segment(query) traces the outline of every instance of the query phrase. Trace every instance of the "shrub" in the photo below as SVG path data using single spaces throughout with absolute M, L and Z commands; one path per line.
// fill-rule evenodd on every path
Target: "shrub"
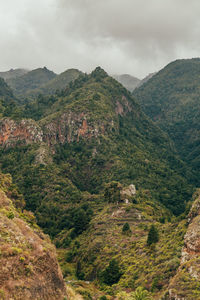
M 14 211 L 10 211 L 7 213 L 7 217 L 10 219 L 13 219 L 15 216 L 13 212 Z
M 132 293 L 132 297 L 129 299 L 134 300 L 149 300 L 151 299 L 149 295 L 148 291 L 144 290 L 142 287 L 138 287 L 134 293 Z
M 120 192 L 122 188 L 121 184 L 119 182 L 113 181 L 107 184 L 104 192 L 104 196 L 105 200 L 109 203 L 117 203 L 121 201 L 121 197 Z
M 103 282 L 107 284 L 108 285 L 113 285 L 113 284 L 118 282 L 122 274 L 119 268 L 119 266 L 118 262 L 114 259 L 112 259 L 109 264 L 107 268 L 102 272 L 102 276 Z

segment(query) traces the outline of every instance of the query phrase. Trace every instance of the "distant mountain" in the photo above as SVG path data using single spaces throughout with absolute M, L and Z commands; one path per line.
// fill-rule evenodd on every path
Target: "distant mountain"
M 162 129 L 167 132 L 174 142 L 179 153 L 183 159 L 193 167 L 193 170 L 196 170 L 198 174 L 198 179 L 200 174 L 199 170 L 200 166 L 200 108 L 200 59 L 198 58 L 173 61 L 139 88 L 135 90 L 133 94 L 138 100 L 146 114 Z
M 149 74 L 141 80 L 137 86 L 137 88 L 141 86 L 154 76 L 157 72 L 154 72 Z
M 48 95 L 53 94 L 57 91 L 55 90 L 61 90 L 65 88 L 71 82 L 78 78 L 79 75 L 83 73 L 82 72 L 76 69 L 69 69 L 58 75 L 51 80 L 39 87 L 38 89 L 28 91 L 30 92 L 28 93 L 32 95 L 35 94 L 41 94 Z
M 38 89 L 41 86 L 46 83 L 50 80 L 56 77 L 56 74 L 45 67 L 43 68 L 39 68 L 31 71 L 21 76 L 14 78 L 7 79 L 7 82 L 9 86 L 13 89 L 15 95 L 19 95 L 23 97 L 24 97 L 28 94 L 30 90 Z
M 132 92 L 140 83 L 141 80 L 131 75 L 127 74 L 124 74 L 120 75 L 112 75 L 112 77 L 122 84 L 125 88 Z
M 10 69 L 9 71 L 1 72 L 0 73 L 0 77 L 4 79 L 5 80 L 6 80 L 19 77 L 24 75 L 29 72 L 28 70 L 24 69 Z

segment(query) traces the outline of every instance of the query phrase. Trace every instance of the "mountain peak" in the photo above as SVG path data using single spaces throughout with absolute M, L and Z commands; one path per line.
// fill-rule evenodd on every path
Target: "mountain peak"
M 108 74 L 103 70 L 105 69 L 102 69 L 99 65 L 98 68 L 97 66 L 93 72 L 92 70 L 91 76 L 93 77 L 104 78 L 108 76 Z

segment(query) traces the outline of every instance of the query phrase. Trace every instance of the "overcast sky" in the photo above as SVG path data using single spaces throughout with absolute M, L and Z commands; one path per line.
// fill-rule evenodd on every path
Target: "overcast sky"
M 107 72 L 119 74 L 128 73 L 137 77 L 141 78 L 152 72 L 157 71 L 171 61 L 180 58 L 200 57 L 200 0 L 195 0 L 0 0 L 0 71 L 21 67 L 32 69 L 45 66 L 58 73 L 70 68 L 77 68 L 83 71 L 89 72 L 100 64 Z

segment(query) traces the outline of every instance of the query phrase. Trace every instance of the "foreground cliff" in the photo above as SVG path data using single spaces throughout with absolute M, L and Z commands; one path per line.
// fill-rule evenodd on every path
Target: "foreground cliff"
M 189 224 L 187 232 L 184 239 L 184 247 L 182 253 L 181 264 L 178 271 L 176 275 L 173 279 L 170 284 L 169 291 L 169 299 L 182 300 L 196 300 L 200 299 L 200 190 L 196 195 L 196 199 L 193 205 L 189 214 L 188 219 Z
M 65 286 L 61 272 L 56 259 L 56 255 L 54 247 L 47 238 L 34 223 L 34 218 L 32 214 L 27 212 L 23 214 L 18 212 L 14 207 L 11 200 L 6 195 L 6 185 L 9 181 L 9 176 L 7 179 L 5 175 L 0 174 L 0 299 L 16 299 L 20 300 L 37 299 L 49 300 L 58 299 L 63 299 L 66 293 Z

